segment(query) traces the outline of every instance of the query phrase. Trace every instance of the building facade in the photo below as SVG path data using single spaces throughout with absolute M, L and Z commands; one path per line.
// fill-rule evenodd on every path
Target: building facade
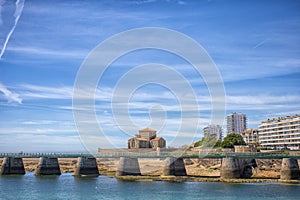
M 245 114 L 239 113 L 233 113 L 227 116 L 227 134 L 232 134 L 232 133 L 236 134 L 240 134 L 241 133 L 247 129 L 247 119 Z
M 258 129 L 250 129 L 243 131 L 241 134 L 246 144 L 254 144 L 259 142 L 258 135 Z
M 290 150 L 296 149 L 300 150 L 300 118 L 299 114 L 294 116 L 290 116 L 278 118 L 271 119 L 261 122 L 258 129 L 259 133 L 259 142 L 261 146 L 266 148 L 269 149 L 292 149 Z
M 215 138 L 217 140 L 222 141 L 222 127 L 219 125 L 209 125 L 203 128 L 204 136 L 206 138 Z
M 156 137 L 156 130 L 150 129 L 151 128 L 146 128 L 138 131 L 140 132 L 134 136 L 136 137 L 134 137 L 128 140 L 128 149 L 150 148 L 157 149 L 158 147 L 161 148 L 165 148 L 166 146 L 166 140 L 161 137 Z

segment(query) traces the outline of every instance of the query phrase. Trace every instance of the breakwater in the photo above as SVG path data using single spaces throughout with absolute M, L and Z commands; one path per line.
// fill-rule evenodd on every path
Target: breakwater
M 209 160 L 211 167 L 208 171 L 213 169 L 221 173 L 207 178 L 217 178 L 217 180 L 225 181 L 229 179 L 252 179 L 252 172 L 263 167 L 262 165 L 257 168 L 257 165 L 254 159 L 234 159 L 230 158 L 216 159 L 208 159 L 204 158 L 194 159 L 188 159 L 184 158 L 180 159 L 176 158 L 155 159 L 141 158 L 130 159 L 130 163 L 127 158 L 116 159 L 108 166 L 108 159 L 98 159 L 92 158 L 88 159 L 81 157 L 76 160 L 72 159 L 68 165 L 65 165 L 64 162 L 58 162 L 54 159 L 55 162 L 51 163 L 51 159 L 48 160 L 48 164 L 46 163 L 52 169 L 64 168 L 68 167 L 67 171 L 73 171 L 75 176 L 95 175 L 96 176 L 100 174 L 109 174 L 113 176 L 121 177 L 131 176 L 140 177 L 144 176 L 144 178 L 150 175 L 146 171 L 151 169 L 152 165 L 161 165 L 160 169 L 156 168 L 151 171 L 154 171 L 150 177 L 164 176 L 164 177 L 188 177 L 189 180 L 200 180 L 198 179 L 192 179 L 192 177 L 199 177 L 199 174 L 193 172 L 193 170 L 203 171 L 207 171 L 203 166 L 194 164 L 192 163 L 203 162 Z M 274 162 L 275 165 L 283 165 L 282 169 L 279 173 L 279 175 L 276 179 L 281 177 L 282 180 L 295 180 L 299 179 L 299 166 L 297 160 L 288 158 L 282 160 L 282 164 L 280 164 L 281 160 L 269 160 L 265 159 L 264 162 L 270 163 Z M 36 172 L 39 167 L 40 169 L 42 162 L 33 164 Z M 39 174 L 36 175 L 59 175 L 59 173 L 53 173 Z M 2 161 L 1 170 L 8 167 Z M 213 181 L 216 179 L 207 179 Z M 261 161 L 259 161 L 259 165 L 261 165 Z M 102 170 L 106 167 L 106 171 Z M 125 173 L 127 172 L 135 172 L 133 173 Z M 185 178 L 181 179 L 184 180 L 188 180 Z M 3 161 L 8 159 L 6 157 Z M 231 172 L 234 175 L 230 175 Z

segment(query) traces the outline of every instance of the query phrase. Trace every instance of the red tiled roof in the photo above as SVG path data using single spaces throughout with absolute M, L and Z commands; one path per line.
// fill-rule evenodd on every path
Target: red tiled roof
M 250 133 L 255 131 L 255 129 L 249 129 L 244 131 L 240 134 L 243 134 Z
M 162 138 L 161 137 L 157 137 L 151 140 L 155 141 L 158 141 Z
M 156 130 L 152 129 L 151 129 L 147 127 L 148 128 L 145 128 L 138 131 L 141 132 L 147 132 L 151 131 L 152 132 L 156 132 Z

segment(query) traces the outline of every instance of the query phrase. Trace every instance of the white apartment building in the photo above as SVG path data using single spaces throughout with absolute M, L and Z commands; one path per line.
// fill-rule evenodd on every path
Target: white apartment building
M 236 133 L 234 134 L 239 134 L 246 130 L 247 128 L 247 119 L 245 114 L 239 113 L 233 113 L 227 116 L 227 134 Z
M 250 129 L 243 131 L 241 134 L 246 144 L 254 144 L 259 142 L 258 137 L 258 129 Z
M 209 125 L 203 128 L 204 136 L 205 137 L 212 136 L 217 140 L 222 141 L 222 127 L 219 125 Z
M 300 118 L 299 114 L 294 116 L 290 116 L 278 118 L 270 119 L 267 120 L 262 122 L 261 123 L 258 130 L 259 130 L 259 142 L 261 146 L 270 149 L 282 149 L 287 148 L 292 150 L 295 149 L 300 149 Z

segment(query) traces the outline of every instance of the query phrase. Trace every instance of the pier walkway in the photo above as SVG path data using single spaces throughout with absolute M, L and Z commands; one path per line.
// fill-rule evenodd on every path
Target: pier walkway
M 290 155 L 283 153 L 257 153 L 259 152 L 251 153 L 222 153 L 200 154 L 194 153 L 192 154 L 171 152 L 163 153 L 158 153 L 155 151 L 146 153 L 134 152 L 106 152 L 94 154 L 86 153 L 53 153 L 49 152 L 43 153 L 35 152 L 37 153 L 0 153 L 0 157 L 25 158 L 37 158 L 41 157 L 58 158 L 73 158 L 84 157 L 107 158 L 118 158 L 122 157 L 143 158 L 164 158 L 170 157 L 193 158 L 217 158 L 215 159 L 222 158 L 243 158 L 266 159 L 276 159 L 289 158 L 300 159 L 300 155 Z

